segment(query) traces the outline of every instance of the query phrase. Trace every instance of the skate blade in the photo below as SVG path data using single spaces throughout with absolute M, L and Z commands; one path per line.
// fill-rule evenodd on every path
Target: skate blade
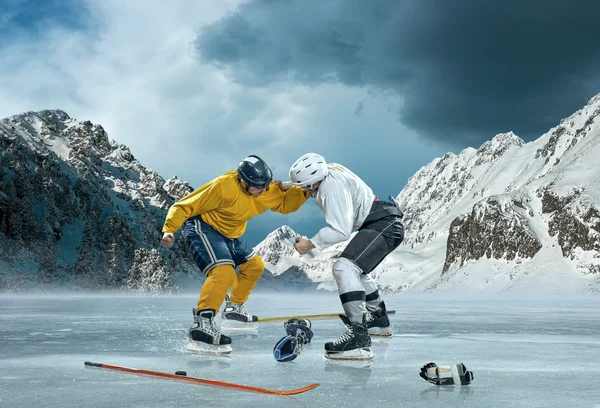
M 378 328 L 374 330 L 375 331 L 369 331 L 369 335 L 372 336 L 388 337 L 392 336 L 392 332 L 389 327 L 384 327 L 386 328 Z
M 231 331 L 254 331 L 258 330 L 258 322 L 251 322 L 249 323 L 232 320 L 224 319 L 221 323 L 221 329 Z
M 219 355 L 226 355 L 231 353 L 232 349 L 230 345 L 212 345 L 188 339 L 186 347 L 186 351 L 190 353 L 196 354 Z
M 325 364 L 325 368 L 330 367 L 345 367 L 365 369 L 371 368 L 373 364 L 373 359 L 364 360 L 350 360 L 330 359 L 326 359 L 324 363 Z
M 368 360 L 373 358 L 374 354 L 370 348 L 360 348 L 343 352 L 339 352 L 325 351 L 325 358 L 335 360 Z

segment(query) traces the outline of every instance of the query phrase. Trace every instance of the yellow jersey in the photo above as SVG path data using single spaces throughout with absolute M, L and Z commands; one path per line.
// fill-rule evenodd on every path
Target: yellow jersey
M 203 221 L 211 226 L 224 236 L 232 239 L 241 237 L 246 229 L 247 221 L 253 217 L 261 214 L 268 210 L 286 214 L 296 211 L 304 204 L 310 195 L 297 186 L 293 186 L 284 192 L 272 181 L 267 190 L 257 197 L 247 194 L 238 180 L 237 170 L 233 170 L 205 184 L 181 199 L 170 207 L 161 232 L 175 233 L 187 219 L 199 215 Z

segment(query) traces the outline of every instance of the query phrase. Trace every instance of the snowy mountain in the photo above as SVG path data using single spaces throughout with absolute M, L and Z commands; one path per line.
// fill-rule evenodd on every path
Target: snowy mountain
M 512 132 L 499 134 L 476 149 L 468 147 L 457 155 L 449 153 L 423 167 L 411 178 L 396 199 L 405 213 L 406 241 L 373 272 L 381 287 L 393 291 L 430 292 L 512 292 L 579 293 L 600 291 L 600 168 L 596 163 L 600 153 L 600 94 L 584 107 L 533 142 L 526 143 Z M 292 272 L 319 283 L 321 287 L 335 287 L 331 274 L 331 264 L 347 243 L 330 248 L 312 259 L 302 259 L 277 244 L 277 234 L 297 235 L 287 228 L 274 231 L 258 247 L 273 275 Z
M 89 289 L 124 288 L 151 292 L 177 289 L 178 276 L 187 277 L 198 270 L 181 244 L 173 252 L 160 248 L 161 227 L 168 208 L 177 199 L 192 191 L 188 183 L 173 178 L 166 181 L 153 171 L 141 165 L 126 146 L 109 139 L 102 126 L 74 120 L 61 110 L 45 111 L 17 115 L 0 120 L 0 289 L 25 290 L 32 288 L 58 286 Z
M 587 105 L 533 142 L 527 143 L 511 132 L 500 134 L 476 149 L 468 147 L 457 155 L 450 153 L 427 164 L 412 177 L 396 199 L 405 212 L 406 241 L 373 272 L 383 290 L 418 292 L 526 292 L 571 293 L 600 292 L 600 171 L 595 162 L 600 153 L 600 95 L 591 99 Z M 202 278 L 182 244 L 169 251 L 159 247 L 160 230 L 169 205 L 192 190 L 189 184 L 174 177 L 167 181 L 137 161 L 127 147 L 109 139 L 102 126 L 74 120 L 61 110 L 23 113 L 0 121 L 0 290 L 18 290 L 57 286 L 87 289 L 129 289 L 156 292 L 177 290 L 187 281 L 198 287 Z M 272 232 L 256 249 L 268 268 L 257 287 L 277 288 L 293 286 L 335 290 L 330 267 L 347 243 L 342 243 L 312 255 L 300 256 L 291 247 L 296 233 L 286 226 Z
M 261 279 L 260 283 L 269 283 L 275 280 L 298 284 L 311 285 L 316 282 L 316 288 L 322 288 L 321 282 L 327 283 L 330 269 L 338 254 L 337 251 L 333 250 L 317 254 L 313 258 L 309 255 L 300 256 L 293 247 L 294 238 L 298 235 L 288 226 L 284 225 L 271 233 L 255 248 L 256 252 L 264 260 L 266 270 Z M 330 284 L 325 288 L 332 289 Z

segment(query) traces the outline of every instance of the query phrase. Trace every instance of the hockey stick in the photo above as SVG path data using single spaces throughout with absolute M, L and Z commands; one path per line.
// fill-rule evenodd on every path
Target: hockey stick
M 294 318 L 301 319 L 299 318 L 313 319 L 311 320 L 322 319 L 337 318 L 341 313 L 330 313 L 328 314 L 322 314 L 304 315 L 300 315 L 286 316 L 276 317 L 258 318 L 259 323 L 265 322 L 285 321 Z M 388 315 L 397 313 L 395 310 L 387 310 Z M 343 312 L 342 315 L 346 315 Z
M 327 314 L 300 315 L 286 316 L 276 317 L 258 318 L 258 323 L 264 323 L 280 321 L 285 321 L 294 318 L 300 319 L 298 318 L 314 319 L 312 320 L 322 319 L 337 318 L 339 315 L 339 313 L 329 313 Z M 395 310 L 387 310 L 386 312 L 388 315 L 397 313 Z M 230 301 L 229 294 L 226 294 L 225 301 Z M 346 315 L 343 312 L 342 315 Z
M 173 374 L 153 371 L 130 368 L 86 361 L 83 365 L 87 366 L 113 370 L 132 373 L 160 377 L 164 377 L 179 380 L 236 389 L 241 390 L 268 394 L 281 395 L 293 395 L 302 393 L 318 387 L 320 384 L 317 383 L 301 388 L 289 390 L 273 390 L 224 382 L 214 380 L 210 380 L 193 377 L 187 377 L 186 372 L 179 372 L 182 374 Z

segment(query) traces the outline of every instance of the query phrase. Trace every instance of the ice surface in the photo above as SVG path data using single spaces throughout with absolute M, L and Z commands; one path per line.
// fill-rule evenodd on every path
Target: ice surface
M 343 333 L 340 319 L 313 320 L 314 339 L 292 363 L 277 363 L 272 356 L 273 345 L 286 334 L 282 323 L 261 323 L 256 334 L 233 333 L 233 353 L 228 356 L 208 356 L 185 354 L 184 347 L 197 296 L 151 297 L 84 295 L 39 297 L 0 296 L 0 407 L 7 407 L 240 407 L 252 406 L 263 407 L 299 406 L 304 407 L 422 407 L 426 406 L 497 407 L 600 407 L 600 397 L 596 380 L 600 374 L 600 298 L 568 298 L 520 299 L 516 298 L 462 299 L 399 295 L 385 297 L 388 308 L 398 312 L 391 316 L 393 337 L 373 339 L 374 360 L 370 363 L 330 362 L 323 357 L 323 345 Z M 248 310 L 262 317 L 341 312 L 337 293 L 260 293 L 253 294 L 246 305 Z M 189 376 L 273 389 L 292 389 L 318 382 L 321 386 L 298 396 L 280 397 L 84 367 L 84 360 L 171 373 L 183 369 Z M 429 384 L 418 376 L 420 366 L 431 361 L 443 366 L 463 362 L 476 376 L 471 386 L 442 388 Z

